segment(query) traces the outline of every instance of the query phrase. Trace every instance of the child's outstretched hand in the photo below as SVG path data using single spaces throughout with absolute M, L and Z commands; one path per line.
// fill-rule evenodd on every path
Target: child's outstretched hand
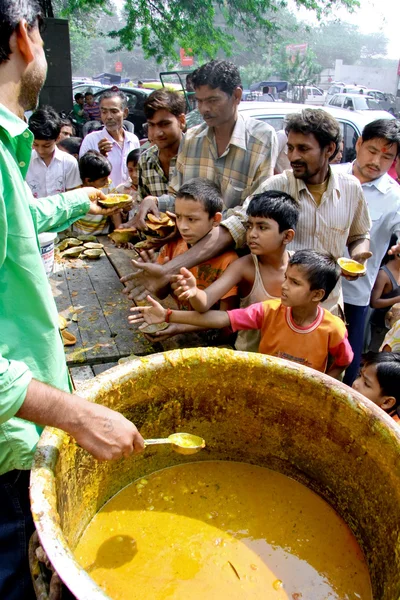
M 149 302 L 150 306 L 139 306 L 133 307 L 129 310 L 135 314 L 128 316 L 129 323 L 144 323 L 138 328 L 141 329 L 147 325 L 161 323 L 165 322 L 166 315 L 167 311 L 162 305 L 150 296 L 148 295 L 146 299 Z
M 180 274 L 171 277 L 171 286 L 180 300 L 188 300 L 191 298 L 195 297 L 198 290 L 196 283 L 196 279 L 192 273 L 186 268 L 182 267 L 180 270 Z

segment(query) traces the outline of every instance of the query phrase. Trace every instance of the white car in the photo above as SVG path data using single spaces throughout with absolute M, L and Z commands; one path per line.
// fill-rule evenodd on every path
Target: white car
M 387 111 L 383 110 L 379 103 L 371 96 L 360 94 L 336 94 L 327 102 L 326 106 L 330 106 L 353 111 L 372 111 L 374 114 L 374 119 L 386 118 L 385 114 Z
M 376 119 L 375 111 L 351 111 L 344 109 L 325 105 L 322 109 L 328 112 L 337 119 L 340 124 L 342 131 L 344 143 L 344 150 L 342 160 L 343 163 L 352 161 L 355 157 L 355 144 L 363 129 L 368 123 Z M 267 122 L 274 127 L 276 131 L 283 129 L 286 117 L 290 114 L 299 112 L 304 108 L 315 108 L 315 106 L 289 103 L 249 102 L 244 101 L 239 104 L 239 112 L 246 117 L 250 117 Z M 204 122 L 198 110 L 196 109 L 186 115 L 187 125 L 188 129 Z M 395 117 L 386 111 L 382 111 L 382 118 L 392 119 Z
M 359 93 L 361 89 L 365 92 L 368 89 L 364 86 L 359 86 L 351 84 L 333 83 L 329 88 L 326 94 L 325 100 L 326 100 L 325 104 L 329 102 L 329 101 L 335 94 L 344 93 Z

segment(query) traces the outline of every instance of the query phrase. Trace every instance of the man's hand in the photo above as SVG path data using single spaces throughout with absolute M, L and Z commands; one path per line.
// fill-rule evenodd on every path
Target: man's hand
M 144 441 L 134 424 L 129 421 L 119 413 L 101 405 L 85 401 L 85 404 L 82 408 L 78 406 L 79 425 L 75 428 L 70 429 L 69 432 L 80 446 L 92 454 L 96 459 L 101 461 L 128 457 L 134 452 L 141 452 L 144 448 Z
M 149 293 L 157 294 L 158 291 L 166 287 L 169 283 L 170 277 L 163 268 L 163 266 L 156 263 L 145 263 L 133 260 L 132 259 L 132 264 L 136 267 L 136 271 L 120 279 L 121 282 L 126 286 L 122 293 L 126 294 L 130 299 L 134 299 L 138 301 L 144 300 Z
M 97 215 L 110 216 L 121 212 L 122 207 L 104 208 L 98 205 L 98 200 L 104 200 L 106 197 L 102 191 L 96 188 L 88 187 L 87 188 L 83 188 L 87 193 L 91 204 L 89 209 L 88 214 Z
M 99 141 L 98 146 L 99 152 L 103 155 L 107 157 L 113 146 L 112 142 L 106 138 L 103 138 Z
M 183 267 L 180 271 L 180 274 L 171 276 L 171 286 L 175 293 L 181 301 L 190 299 L 196 296 L 197 292 L 197 285 L 196 279 L 192 273 L 187 269 Z
M 142 325 L 138 328 L 141 329 L 145 327 L 145 323 L 149 325 L 161 323 L 165 322 L 167 311 L 162 305 L 150 296 L 148 294 L 147 300 L 150 306 L 139 306 L 133 307 L 129 310 L 135 314 L 128 316 L 128 320 L 130 324 L 135 324 L 142 323 Z
M 146 230 L 147 226 L 145 220 L 148 213 L 151 213 L 158 218 L 160 214 L 159 211 L 157 201 L 157 197 L 147 196 L 142 201 L 139 206 L 138 211 L 132 221 L 132 226 L 142 231 Z
M 372 255 L 373 254 L 369 251 L 364 251 L 359 253 L 353 254 L 351 254 L 351 258 L 357 262 L 363 265 L 365 265 L 367 261 Z M 361 277 L 365 276 L 366 272 L 359 274 L 351 275 L 351 276 L 346 273 L 345 274 L 342 270 L 342 276 L 349 281 L 354 281 Z

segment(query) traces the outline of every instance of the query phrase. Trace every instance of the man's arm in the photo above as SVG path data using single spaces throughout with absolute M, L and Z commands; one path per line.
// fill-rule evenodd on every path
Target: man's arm
M 130 274 L 120 279 L 122 283 L 127 284 L 123 292 L 131 298 L 142 300 L 150 293 L 157 294 L 159 289 L 170 284 L 171 275 L 178 273 L 183 266 L 189 269 L 197 265 L 223 253 L 228 249 L 234 246 L 234 242 L 228 230 L 220 226 L 212 229 L 210 233 L 184 253 L 176 257 L 164 265 L 149 264 L 141 265 L 136 265 L 141 267 L 140 271 Z
M 99 404 L 90 402 L 76 395 L 71 395 L 32 379 L 28 386 L 25 399 L 15 416 L 44 426 L 48 425 L 61 429 L 73 436 L 77 443 L 99 460 L 110 460 L 129 456 L 134 452 L 141 452 L 144 448 L 144 442 L 135 425 L 129 421 L 119 413 Z
M 29 206 L 30 210 L 37 232 L 57 232 L 67 228 L 78 219 L 88 213 L 109 216 L 120 212 L 121 208 L 107 209 L 101 208 L 97 203 L 97 199 L 104 199 L 104 195 L 99 189 L 87 187 L 76 190 L 52 196 L 37 199 L 33 199 Z

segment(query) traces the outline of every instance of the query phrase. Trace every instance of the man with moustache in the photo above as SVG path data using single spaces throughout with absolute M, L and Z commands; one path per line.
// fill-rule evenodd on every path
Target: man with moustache
M 388 174 L 389 169 L 400 152 L 400 125 L 397 119 L 380 119 L 367 124 L 356 144 L 356 158 L 354 162 L 334 167 L 334 172 L 352 173 L 362 185 L 372 223 L 371 232 L 371 246 L 372 258 L 368 261 L 366 276 L 355 281 L 343 281 L 344 310 L 348 328 L 349 340 L 354 353 L 353 361 L 346 371 L 343 381 L 350 387 L 358 376 L 363 346 L 365 323 L 373 287 L 383 258 L 386 252 L 390 239 L 394 233 L 400 239 L 400 187 Z M 389 250 L 390 254 L 400 253 L 400 241 Z
M 126 95 L 119 90 L 110 89 L 102 94 L 100 100 L 100 107 L 101 119 L 105 126 L 104 128 L 86 135 L 80 148 L 79 157 L 81 157 L 89 150 L 95 150 L 107 157 L 113 167 L 110 176 L 114 188 L 128 180 L 127 157 L 131 151 L 140 147 L 139 141 L 136 135 L 124 129 L 123 122 L 128 115 L 128 111 Z
M 63 346 L 58 326 L 58 315 L 39 251 L 38 232 L 63 230 L 86 213 L 109 215 L 114 211 L 100 209 L 96 201 L 104 195 L 94 188 L 85 188 L 35 200 L 24 180 L 30 161 L 33 137 L 24 119 L 24 111 L 36 109 L 39 93 L 46 77 L 47 67 L 40 30 L 41 18 L 40 5 L 34 0 L 0 0 L 0 499 L 0 599 L 5 600 L 35 600 L 28 562 L 28 543 L 34 527 L 29 504 L 29 474 L 36 445 L 43 427 L 49 425 L 63 429 L 73 436 L 78 444 L 101 460 L 120 458 L 143 449 L 143 440 L 135 426 L 121 415 L 105 407 L 87 401 L 72 392 Z
M 369 250 L 369 238 L 370 220 L 366 203 L 360 184 L 353 175 L 342 173 L 334 173 L 328 163 L 337 151 L 341 139 L 340 124 L 328 113 L 320 109 L 305 109 L 300 113 L 293 114 L 288 117 L 286 125 L 288 156 L 292 169 L 267 179 L 260 185 L 258 192 L 273 190 L 288 193 L 299 202 L 300 214 L 295 238 L 288 248 L 294 250 L 311 248 L 328 252 L 337 258 L 343 256 L 347 247 L 352 258 L 363 264 L 371 254 Z M 251 197 L 249 197 L 241 208 L 215 228 L 199 255 L 202 261 L 207 254 L 217 255 L 234 245 L 241 247 L 245 245 L 246 233 L 244 224 L 246 220 L 246 209 Z M 165 285 L 171 262 L 161 268 L 153 265 L 144 265 L 142 272 L 122 279 L 130 285 L 136 279 L 139 285 L 125 291 L 141 300 L 148 291 L 153 291 L 153 287 Z M 323 306 L 337 314 L 342 312 L 337 305 L 343 305 L 340 281 Z M 181 261 L 179 267 L 192 264 L 186 258 L 186 264 Z M 192 248 L 182 256 L 190 255 Z

